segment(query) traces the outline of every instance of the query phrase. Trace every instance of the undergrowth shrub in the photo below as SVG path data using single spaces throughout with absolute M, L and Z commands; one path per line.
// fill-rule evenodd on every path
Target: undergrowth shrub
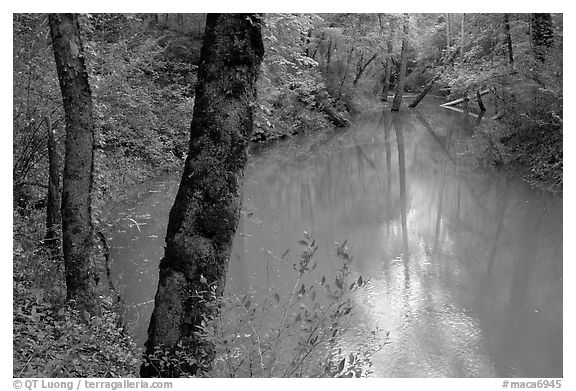
M 215 284 L 206 284 L 206 291 L 195 292 L 212 310 L 212 315 L 205 316 L 196 334 L 204 344 L 206 355 L 190 353 L 178 348 L 172 353 L 159 347 L 148 358 L 145 365 L 156 365 L 159 373 L 167 369 L 180 376 L 225 377 L 367 377 L 372 371 L 372 356 L 387 344 L 388 332 L 383 339 L 377 326 L 367 333 L 365 339 L 352 349 L 344 349 L 342 342 L 354 324 L 355 314 L 354 298 L 356 291 L 364 289 L 369 282 L 350 270 L 351 255 L 345 241 L 337 247 L 337 254 L 341 262 L 341 266 L 334 278 L 323 276 L 319 280 L 314 272 L 316 266 L 315 255 L 318 244 L 305 232 L 305 239 L 301 240 L 302 252 L 292 265 L 297 275 L 291 293 L 284 293 L 271 288 L 263 299 L 229 293 L 219 296 Z M 275 257 L 280 262 L 288 262 L 287 252 L 281 257 Z M 196 373 L 187 372 L 184 368 L 195 368 Z
M 136 347 L 121 325 L 121 320 L 114 308 L 112 297 L 101 297 L 101 314 L 91 317 L 88 313 L 76 310 L 72 302 L 66 303 L 66 289 L 64 279 L 64 270 L 60 254 L 50 251 L 42 243 L 44 226 L 42 222 L 43 213 L 38 212 L 25 218 L 14 212 L 13 288 L 13 377 L 128 377 L 135 376 L 139 358 Z

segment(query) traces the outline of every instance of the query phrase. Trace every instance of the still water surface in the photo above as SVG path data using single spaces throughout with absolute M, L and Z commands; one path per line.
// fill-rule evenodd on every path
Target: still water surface
M 304 231 L 310 232 L 319 245 L 317 256 L 319 274 L 333 275 L 339 266 L 334 243 L 346 240 L 352 247 L 354 272 L 371 279 L 366 289 L 355 298 L 358 315 L 356 326 L 341 345 L 356 346 L 374 326 L 390 331 L 390 343 L 374 357 L 374 377 L 562 377 L 562 197 L 532 190 L 526 183 L 510 174 L 472 164 L 469 151 L 475 118 L 438 107 L 437 101 L 423 102 L 418 109 L 393 114 L 387 111 L 363 115 L 349 129 L 297 138 L 252 152 L 244 183 L 243 211 L 229 264 L 227 290 L 241 294 L 264 295 L 268 286 L 290 293 L 296 276 L 290 265 L 275 259 L 288 250 L 296 257 Z M 110 240 L 113 275 L 126 303 L 126 316 L 135 340 L 143 344 L 157 284 L 158 262 L 162 255 L 168 214 L 177 190 L 178 178 L 163 178 L 147 184 L 135 197 L 115 208 L 115 232 Z

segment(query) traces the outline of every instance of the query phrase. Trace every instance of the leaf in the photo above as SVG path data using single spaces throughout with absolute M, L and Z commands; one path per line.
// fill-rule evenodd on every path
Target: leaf
M 362 276 L 359 276 L 357 283 L 358 286 L 362 286 L 363 282 Z
M 326 280 L 325 277 L 326 276 L 323 276 L 320 282 L 321 285 L 324 285 Z
M 91 317 L 90 318 L 90 314 L 85 310 L 83 310 L 82 312 L 83 318 L 87 321 L 85 322 L 89 322 Z
M 251 301 L 248 299 L 244 305 L 246 309 L 249 309 L 251 305 Z
M 338 373 L 343 371 L 345 364 L 345 358 L 344 358 L 339 362 L 337 371 Z
M 308 246 L 308 243 L 307 242 L 303 240 L 299 240 L 298 243 L 304 246 Z
M 335 281 L 336 286 L 340 289 L 342 289 L 343 285 L 342 279 L 340 278 L 336 278 Z

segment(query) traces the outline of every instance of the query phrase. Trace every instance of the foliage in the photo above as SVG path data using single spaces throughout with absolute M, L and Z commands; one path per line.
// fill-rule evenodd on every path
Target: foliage
M 328 95 L 316 61 L 307 55 L 305 38 L 316 22 L 322 21 L 318 16 L 303 14 L 266 14 L 264 34 L 265 54 L 258 83 L 258 103 L 254 122 L 253 141 L 261 141 L 328 127 L 331 117 L 325 113 L 325 107 L 316 99 L 320 95 Z M 333 107 L 335 102 L 330 97 L 322 104 Z
M 315 254 L 318 244 L 305 232 L 305 239 L 301 240 L 302 252 L 292 266 L 297 274 L 291 293 L 287 295 L 272 289 L 262 301 L 246 295 L 240 296 L 229 293 L 219 296 L 215 285 L 206 284 L 206 291 L 196 293 L 213 309 L 214 316 L 206 316 L 197 334 L 215 354 L 214 362 L 205 362 L 179 348 L 172 356 L 164 349 L 158 348 L 150 361 L 157 365 L 167 365 L 181 369 L 191 364 L 196 366 L 198 376 L 219 377 L 365 377 L 371 373 L 372 355 L 387 343 L 387 336 L 381 343 L 378 327 L 363 342 L 350 351 L 345 351 L 340 343 L 355 320 L 354 295 L 358 289 L 362 289 L 370 282 L 359 276 L 354 276 L 349 266 L 352 258 L 345 242 L 337 247 L 337 254 L 343 264 L 331 281 L 324 276 L 318 281 L 311 280 L 316 267 Z M 281 257 L 276 257 L 279 262 L 287 262 L 286 253 Z M 181 376 L 189 376 L 190 373 L 180 372 Z
M 14 213 L 14 223 L 13 292 L 13 360 L 14 364 L 13 373 L 14 377 L 130 377 L 135 375 L 134 369 L 138 362 L 137 349 L 122 327 L 118 315 L 114 312 L 111 297 L 104 298 L 101 314 L 91 317 L 86 312 L 82 313 L 75 309 L 72 303 L 66 303 L 66 292 L 61 257 L 52 255 L 50 251 L 42 245 L 43 226 L 40 222 L 42 217 L 41 213 L 33 213 L 24 220 L 19 214 Z
M 530 40 L 528 16 L 520 14 L 511 14 L 509 26 L 513 44 L 514 64 L 510 63 L 505 31 L 503 14 L 468 14 L 464 41 L 464 57 L 442 76 L 442 82 L 449 87 L 453 97 L 469 96 L 472 100 L 476 91 L 490 89 L 494 95 L 500 123 L 493 122 L 482 125 L 476 132 L 476 138 L 480 143 L 487 142 L 483 159 L 497 164 L 514 163 L 528 170 L 528 175 L 531 179 L 546 183 L 547 188 L 558 191 L 562 186 L 562 139 L 563 117 L 562 22 L 561 17 L 555 17 L 554 38 L 547 38 L 554 43 L 544 53 L 536 52 Z
M 38 196 L 46 191 L 44 180 L 47 170 L 47 131 L 45 118 L 48 116 L 53 129 L 63 122 L 63 114 L 57 76 L 52 53 L 47 44 L 49 40 L 47 21 L 43 15 L 33 14 L 14 14 L 13 21 L 13 160 L 14 195 L 15 207 L 24 213 L 38 201 Z M 57 137 L 61 137 L 61 133 L 57 133 Z
M 169 171 L 179 166 L 186 153 L 189 127 L 193 105 L 192 93 L 195 82 L 195 75 L 185 72 L 181 61 L 173 58 L 168 43 L 179 38 L 176 34 L 168 32 L 156 32 L 149 27 L 143 17 L 136 15 L 126 15 L 114 19 L 114 23 L 108 22 L 106 14 L 93 16 L 88 22 L 87 33 L 91 38 L 87 48 L 97 124 L 95 177 L 99 195 L 106 201 L 108 194 L 120 192 L 132 183 L 140 182 L 147 177 Z

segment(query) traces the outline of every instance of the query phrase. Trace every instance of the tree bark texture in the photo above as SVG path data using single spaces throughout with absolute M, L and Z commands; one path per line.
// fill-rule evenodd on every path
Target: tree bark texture
M 85 63 L 82 43 L 76 14 L 49 14 L 49 21 L 55 60 L 64 107 L 66 130 L 62 201 L 62 235 L 64 260 L 66 276 L 67 298 L 75 301 L 77 307 L 85 310 L 92 314 L 98 312 L 98 303 L 95 291 L 96 277 L 92 265 L 92 253 L 91 194 L 93 169 L 94 123 L 91 93 Z
M 252 108 L 256 98 L 256 81 L 264 51 L 261 33 L 261 16 L 257 14 L 208 14 L 199 70 L 188 155 L 175 202 L 170 212 L 164 256 L 160 261 L 159 281 L 146 344 L 147 354 L 152 354 L 155 347 L 160 346 L 172 352 L 176 349 L 182 349 L 198 359 L 209 363 L 213 357 L 211 345 L 201 340 L 194 334 L 204 317 L 214 314 L 215 308 L 206 303 L 211 300 L 204 292 L 213 284 L 219 296 L 223 291 L 228 260 L 235 231 L 238 223 L 241 204 L 241 183 L 247 159 L 247 150 L 253 125 Z M 149 360 L 141 366 L 141 375 L 145 377 L 174 377 L 182 374 L 175 366 L 160 368 L 154 360 Z M 184 371 L 193 374 L 199 369 L 193 365 L 183 365 Z
M 60 211 L 61 205 L 60 196 L 59 163 L 59 159 L 55 137 L 51 124 L 49 116 L 46 116 L 45 119 L 47 131 L 47 145 L 49 166 L 46 219 L 46 233 L 45 242 L 47 246 L 51 250 L 53 257 L 59 253 L 60 243 L 60 236 L 59 231 L 61 228 L 61 215 Z
M 409 33 L 409 16 L 406 14 L 403 29 L 403 37 L 401 51 L 401 59 L 399 73 L 399 78 L 396 90 L 391 109 L 391 111 L 399 111 L 400 109 L 405 84 L 406 76 L 407 61 Z

